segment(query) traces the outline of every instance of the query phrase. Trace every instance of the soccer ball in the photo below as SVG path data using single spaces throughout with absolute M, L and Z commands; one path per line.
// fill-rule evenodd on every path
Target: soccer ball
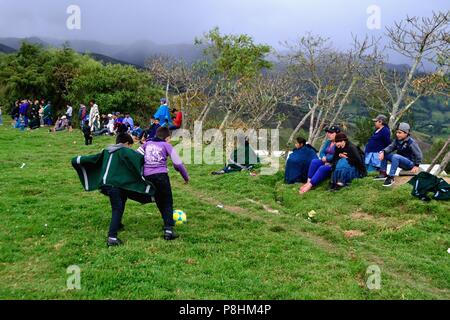
M 174 210 L 173 213 L 173 218 L 175 222 L 176 225 L 182 225 L 186 223 L 187 221 L 187 214 L 180 210 Z

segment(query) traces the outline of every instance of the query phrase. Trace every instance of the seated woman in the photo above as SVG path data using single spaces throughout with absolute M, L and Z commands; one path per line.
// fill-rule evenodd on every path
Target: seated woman
M 326 130 L 327 136 L 327 140 L 319 155 L 320 159 L 312 160 L 308 173 L 308 181 L 305 185 L 301 187 L 299 193 L 303 194 L 309 191 L 331 176 L 332 167 L 331 166 L 331 162 L 334 156 L 335 150 L 335 140 L 336 134 L 341 132 L 340 128 L 336 126 L 332 126 Z
M 348 140 L 347 136 L 343 133 L 337 134 L 335 139 L 336 145 L 336 150 L 332 162 L 332 190 L 336 191 L 350 184 L 353 179 L 360 178 L 367 176 L 367 170 L 365 164 L 363 152 L 356 146 Z
M 260 164 L 260 160 L 253 149 L 249 143 L 248 138 L 246 138 L 244 146 L 238 146 L 231 154 L 228 160 L 228 164 L 220 171 L 212 172 L 213 175 L 220 175 L 233 172 L 239 172 L 243 170 L 250 170 L 254 169 L 256 165 Z M 243 152 L 240 148 L 244 147 L 245 152 L 245 156 L 242 158 Z
M 63 117 L 58 117 L 58 120 L 56 121 L 55 126 L 53 129 L 49 129 L 50 132 L 57 132 L 66 130 L 68 128 L 68 124 L 67 117 L 65 116 L 61 116 Z
M 308 144 L 304 138 L 298 137 L 293 152 L 287 160 L 285 174 L 285 184 L 294 184 L 300 182 L 304 183 L 307 182 L 308 176 L 308 172 L 311 162 L 312 161 L 318 159 L 317 155 L 317 151 L 312 146 Z

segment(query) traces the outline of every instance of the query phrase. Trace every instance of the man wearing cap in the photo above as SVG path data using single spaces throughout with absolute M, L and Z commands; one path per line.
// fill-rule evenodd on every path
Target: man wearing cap
M 386 148 L 379 153 L 379 158 L 381 162 L 381 169 L 385 171 L 387 170 L 387 161 L 391 161 L 391 168 L 389 174 L 385 180 L 384 185 L 386 187 L 391 187 L 394 183 L 394 178 L 399 167 L 404 170 L 409 170 L 414 174 L 420 171 L 419 167 L 422 161 L 423 157 L 422 151 L 417 143 L 410 135 L 411 130 L 409 124 L 405 123 L 400 123 L 396 132 L 396 140 L 394 141 Z M 397 151 L 396 155 L 393 151 Z
M 387 178 L 387 173 L 381 169 L 381 162 L 379 159 L 379 152 L 383 150 L 391 144 L 391 133 L 387 123 L 388 123 L 388 118 L 383 115 L 378 115 L 374 120 L 376 130 L 372 136 L 369 140 L 365 150 L 365 164 L 369 172 L 377 170 L 379 171 L 379 176 L 376 177 L 376 180 L 383 180 Z

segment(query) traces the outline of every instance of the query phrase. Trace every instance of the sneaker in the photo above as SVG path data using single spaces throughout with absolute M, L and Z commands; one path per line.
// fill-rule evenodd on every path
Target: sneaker
M 373 178 L 373 180 L 377 181 L 386 180 L 387 177 L 389 177 L 385 174 L 379 174 L 379 175 Z
M 165 229 L 164 232 L 164 239 L 168 241 L 174 240 L 178 238 L 178 236 L 172 228 L 172 230 L 170 229 Z
M 116 238 L 109 237 L 107 241 L 107 246 L 110 247 L 120 246 L 124 244 L 123 243 L 120 239 Z
M 385 187 L 389 187 L 393 185 L 395 183 L 394 178 L 395 177 L 392 177 L 388 176 L 385 180 L 384 184 L 382 185 Z

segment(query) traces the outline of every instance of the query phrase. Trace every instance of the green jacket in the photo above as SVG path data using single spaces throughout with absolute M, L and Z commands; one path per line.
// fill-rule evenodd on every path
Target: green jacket
M 135 151 L 126 147 L 122 144 L 118 144 L 109 147 L 98 154 L 90 156 L 80 156 L 72 159 L 72 165 L 77 172 L 81 183 L 86 191 L 94 191 L 100 189 L 104 186 L 110 186 L 120 188 L 132 192 L 150 196 L 148 202 L 153 202 L 155 193 L 155 187 L 143 177 L 143 173 L 144 157 Z
M 450 185 L 443 179 L 426 172 L 422 172 L 407 182 L 413 186 L 412 195 L 424 201 L 428 201 L 431 199 L 427 196 L 429 192 L 433 193 L 433 199 L 438 200 L 450 200 Z

